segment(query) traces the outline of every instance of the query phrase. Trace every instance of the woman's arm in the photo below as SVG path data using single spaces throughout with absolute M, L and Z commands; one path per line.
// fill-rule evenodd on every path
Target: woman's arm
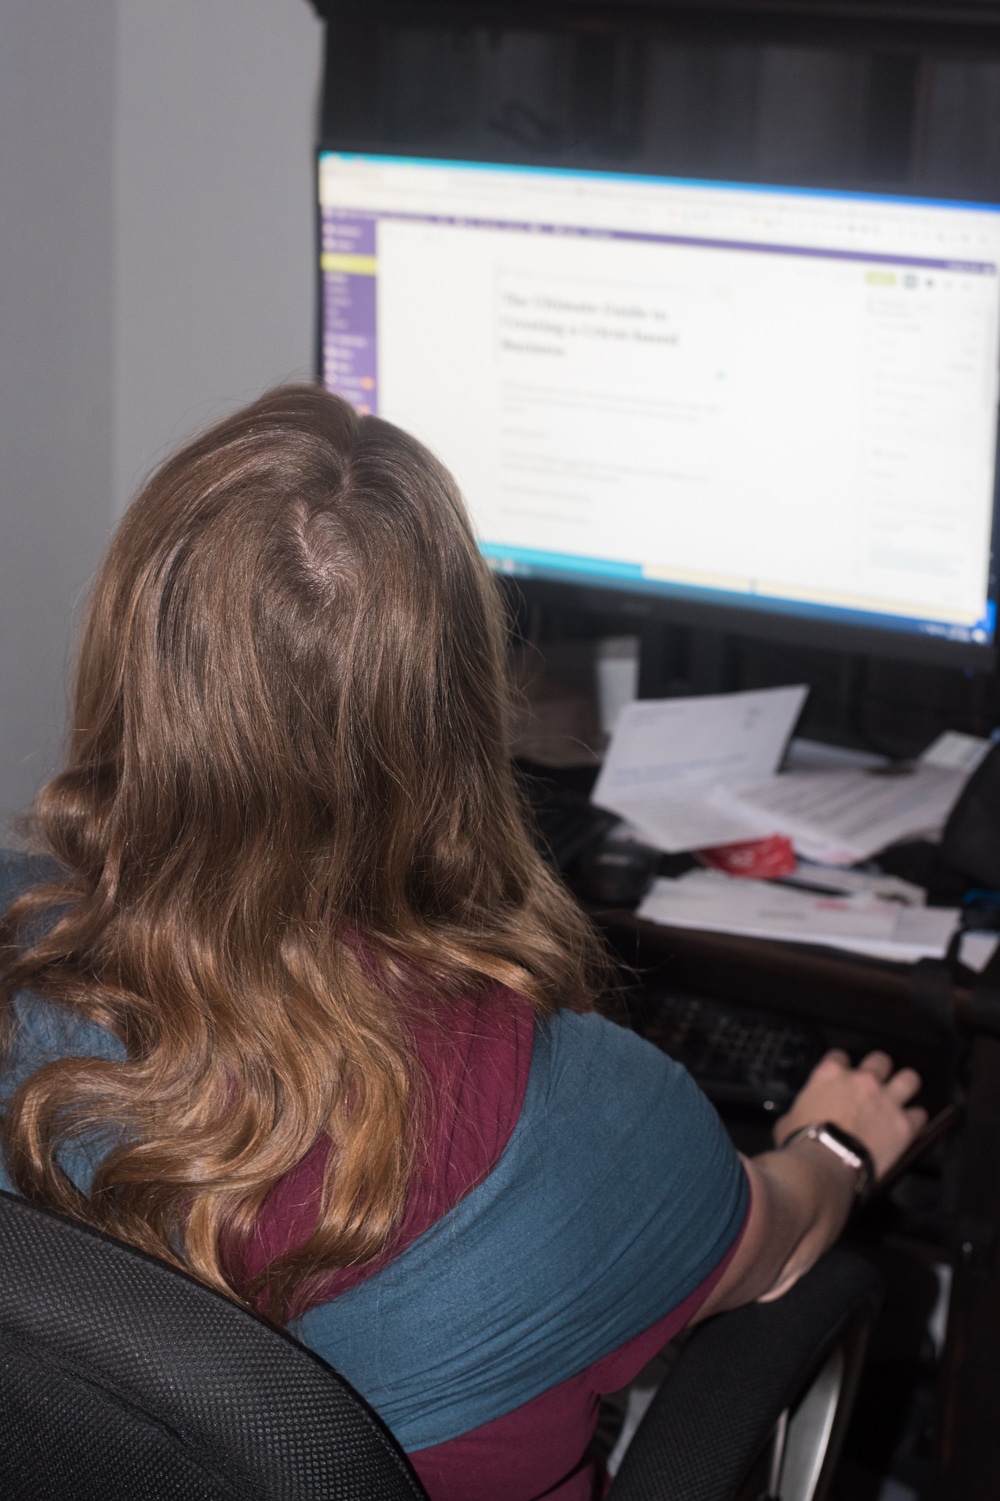
M 926 1120 L 926 1112 L 908 1104 L 920 1088 L 920 1078 L 912 1068 L 893 1072 L 892 1060 L 883 1052 L 870 1053 L 857 1068 L 851 1068 L 846 1054 L 834 1050 L 819 1063 L 786 1115 L 775 1124 L 774 1137 L 777 1149 L 743 1161 L 751 1187 L 751 1207 L 742 1239 L 723 1277 L 699 1311 L 696 1321 L 716 1312 L 756 1300 L 764 1301 L 781 1296 L 839 1236 L 853 1204 L 856 1173 L 822 1143 L 802 1138 L 782 1150 L 782 1145 L 801 1125 L 832 1122 L 862 1141 L 872 1155 L 877 1182 L 904 1152 Z

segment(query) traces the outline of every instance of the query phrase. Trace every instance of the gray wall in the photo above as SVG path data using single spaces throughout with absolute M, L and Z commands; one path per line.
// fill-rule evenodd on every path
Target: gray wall
M 99 555 L 112 514 L 113 316 L 112 186 L 115 8 L 112 0 L 3 0 L 0 21 L 0 384 L 0 811 L 24 805 L 57 754 L 63 708 L 63 671 L 67 633 L 81 587 Z
M 313 343 L 312 150 L 322 28 L 304 0 L 0 0 L 0 520 L 0 818 L 26 806 L 41 780 L 57 766 L 62 740 L 66 652 L 83 593 L 117 515 L 148 468 L 183 436 L 280 379 L 310 375 Z
M 313 158 L 322 28 L 307 0 L 119 0 L 115 168 L 116 302 L 115 355 L 116 390 L 115 503 L 121 509 L 149 465 L 180 437 L 281 379 L 312 374 L 314 329 Z

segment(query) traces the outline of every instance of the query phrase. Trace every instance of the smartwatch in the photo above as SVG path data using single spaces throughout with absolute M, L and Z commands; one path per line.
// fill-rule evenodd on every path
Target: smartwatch
M 859 1139 L 830 1121 L 810 1123 L 799 1128 L 790 1134 L 782 1144 L 782 1150 L 798 1140 L 814 1140 L 831 1152 L 855 1174 L 855 1196 L 860 1200 L 867 1194 L 874 1184 L 876 1176 L 872 1156 L 868 1149 Z

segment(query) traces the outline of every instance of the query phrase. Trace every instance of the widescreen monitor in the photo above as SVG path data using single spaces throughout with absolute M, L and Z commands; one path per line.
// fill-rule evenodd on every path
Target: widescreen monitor
M 463 487 L 485 556 L 500 572 L 627 595 L 661 613 L 810 641 L 988 665 L 997 626 L 993 564 L 1000 331 L 1000 207 L 982 204 L 585 171 L 329 151 L 319 157 L 322 379 L 331 390 L 413 432 L 447 464 Z

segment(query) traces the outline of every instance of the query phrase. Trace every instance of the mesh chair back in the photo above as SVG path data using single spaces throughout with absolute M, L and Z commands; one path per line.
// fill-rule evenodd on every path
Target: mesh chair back
M 391 1435 L 353 1389 L 310 1351 L 182 1273 L 109 1237 L 6 1194 L 0 1194 L 0 1494 L 8 1501 L 295 1501 L 427 1501 L 424 1492 Z

